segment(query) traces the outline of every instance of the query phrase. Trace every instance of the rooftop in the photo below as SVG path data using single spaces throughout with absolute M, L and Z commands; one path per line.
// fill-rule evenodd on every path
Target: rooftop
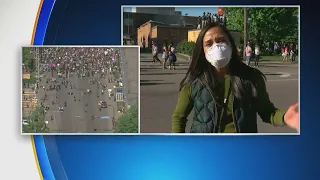
M 178 25 L 171 26 L 173 25 L 157 25 L 154 27 L 153 28 L 159 27 L 162 28 L 175 28 L 186 29 L 190 29 L 190 27 L 185 27 L 180 25 L 176 26 Z
M 140 28 L 144 26 L 149 23 L 153 24 L 162 25 L 168 25 L 162 22 L 150 20 L 146 22 L 140 26 L 138 27 Z

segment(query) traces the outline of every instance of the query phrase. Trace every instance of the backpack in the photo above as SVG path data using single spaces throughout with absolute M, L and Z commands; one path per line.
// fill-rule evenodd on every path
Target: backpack
M 175 54 L 175 48 L 174 47 L 170 45 L 169 48 L 169 55 L 174 54 Z

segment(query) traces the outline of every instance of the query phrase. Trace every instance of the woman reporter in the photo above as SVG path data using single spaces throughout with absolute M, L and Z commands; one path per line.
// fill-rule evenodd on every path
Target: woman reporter
M 211 23 L 202 29 L 199 35 L 193 52 L 191 64 L 185 77 L 180 84 L 180 88 L 178 100 L 172 119 L 172 133 L 184 133 L 188 116 L 194 108 L 194 115 L 190 133 L 257 133 L 257 112 L 263 121 L 278 126 L 286 125 L 294 129 L 298 130 L 299 121 L 298 118 L 298 103 L 291 105 L 287 111 L 278 110 L 270 101 L 266 89 L 265 76 L 258 70 L 248 66 L 241 61 L 234 41 L 227 29 L 219 24 Z

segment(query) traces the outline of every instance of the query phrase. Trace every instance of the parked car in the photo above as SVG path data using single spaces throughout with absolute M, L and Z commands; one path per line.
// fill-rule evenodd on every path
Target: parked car
M 107 108 L 107 103 L 104 101 L 99 101 L 98 104 L 99 108 Z

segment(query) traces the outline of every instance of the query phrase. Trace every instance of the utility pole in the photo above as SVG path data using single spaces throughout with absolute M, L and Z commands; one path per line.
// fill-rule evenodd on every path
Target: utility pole
M 37 74 L 39 80 L 40 72 L 40 50 L 39 52 L 40 48 L 39 50 L 40 47 L 37 47 L 37 56 L 38 54 L 37 59 Z
M 40 53 L 39 48 L 41 47 L 36 47 L 36 55 L 37 69 L 37 82 L 39 82 L 40 70 Z
M 130 37 L 130 13 L 128 13 L 128 34 Z
M 248 16 L 247 7 L 244 7 L 244 35 L 243 50 L 243 60 L 246 60 L 246 54 L 245 50 L 246 50 L 247 39 L 248 31 L 247 27 L 248 23 Z

